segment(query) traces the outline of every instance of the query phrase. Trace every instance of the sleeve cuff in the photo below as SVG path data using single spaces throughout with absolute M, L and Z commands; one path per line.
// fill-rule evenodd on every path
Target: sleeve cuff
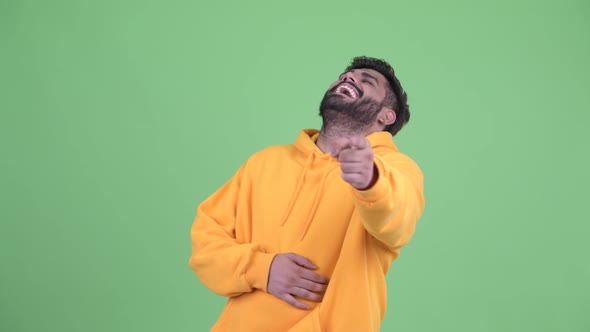
M 245 277 L 247 281 L 253 288 L 260 289 L 266 292 L 269 272 L 271 263 L 274 258 L 275 254 L 272 254 L 260 252 L 254 252 L 250 267 L 246 272 Z

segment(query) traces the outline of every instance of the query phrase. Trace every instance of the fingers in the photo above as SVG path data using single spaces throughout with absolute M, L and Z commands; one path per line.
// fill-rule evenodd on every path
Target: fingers
M 316 302 L 320 302 L 323 298 L 323 293 L 321 294 L 316 293 L 305 289 L 296 287 L 291 291 L 291 295 L 293 295 L 303 299 Z
M 303 256 L 295 254 L 296 253 L 290 253 L 288 254 L 287 254 L 290 259 L 298 265 L 305 268 L 314 270 L 318 267 L 312 263 L 309 259 Z
M 326 277 L 309 270 L 301 270 L 301 276 L 302 278 L 316 283 L 323 284 L 327 285 L 329 283 L 329 279 Z
M 373 160 L 373 152 L 370 146 L 363 148 L 358 148 L 358 144 L 356 147 L 348 147 L 341 150 L 338 154 L 338 161 L 341 163 L 362 163 Z
M 294 253 L 278 254 L 271 264 L 268 283 L 267 292 L 274 295 L 280 299 L 299 309 L 307 310 L 311 307 L 296 298 L 317 302 L 322 301 L 328 286 L 329 279 L 312 271 L 318 267 L 305 257 Z
M 364 175 L 356 173 L 342 173 L 341 176 L 344 181 L 352 185 L 357 188 L 359 188 L 363 187 L 366 183 L 366 178 Z
M 296 286 L 303 289 L 313 292 L 318 293 L 324 293 L 327 289 L 328 285 L 327 284 L 314 282 L 306 279 L 301 279 L 297 282 Z
M 347 142 L 344 143 L 343 148 L 343 149 L 347 149 L 360 150 L 370 148 L 370 144 L 368 140 L 364 137 L 358 136 L 354 136 L 349 138 Z
M 345 144 L 343 149 L 340 150 L 337 157 L 340 164 L 342 179 L 357 189 L 363 190 L 369 187 L 373 180 L 374 176 L 374 154 L 370 145 L 370 142 L 364 137 L 350 137 Z
M 309 310 L 310 308 L 310 306 L 309 305 L 297 300 L 293 295 L 289 294 L 285 294 L 281 297 L 280 298 L 289 304 L 297 308 L 304 310 Z
M 370 147 L 370 144 L 366 138 L 358 136 L 355 136 L 350 138 L 348 145 L 351 148 L 357 150 L 365 149 Z
M 349 150 L 371 150 L 370 142 L 364 137 L 360 136 L 354 136 L 349 138 L 337 147 L 335 147 L 333 151 L 330 151 L 331 156 L 335 158 L 340 160 L 340 156 L 342 152 Z
M 339 151 L 338 158 L 339 162 L 363 162 L 372 158 L 373 153 L 371 149 L 362 150 L 358 150 L 349 148 Z
M 347 162 L 345 163 L 341 163 L 340 167 L 342 171 L 342 173 L 359 173 L 359 174 L 368 172 L 373 165 L 374 164 L 366 162 L 368 163 L 353 162 L 351 163 Z

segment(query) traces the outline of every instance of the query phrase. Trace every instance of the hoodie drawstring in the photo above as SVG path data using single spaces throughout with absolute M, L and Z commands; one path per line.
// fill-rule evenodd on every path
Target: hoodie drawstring
M 331 170 L 330 166 L 333 158 L 330 158 L 325 168 L 326 169 L 314 196 L 311 207 L 304 222 L 300 240 L 303 240 L 307 233 L 319 205 L 320 195 L 323 191 L 324 184 Z M 316 156 L 316 152 L 312 151 L 308 156 L 305 165 L 299 178 L 295 190 L 292 195 L 282 218 L 281 226 L 284 226 L 288 219 L 293 209 L 302 189 L 305 180 L 305 176 L 311 164 Z
M 326 170 L 323 175 L 319 186 L 316 192 L 314 197 L 312 206 L 305 221 L 300 239 L 303 240 L 311 224 L 313 218 L 319 205 L 319 198 L 320 194 L 323 190 L 324 183 L 330 172 L 330 165 L 332 159 L 330 158 L 326 167 Z
M 312 160 L 315 156 L 315 152 L 313 151 L 309 155 L 306 162 L 302 172 L 300 176 L 295 190 L 292 195 L 288 205 L 282 218 L 281 226 L 284 226 L 295 204 L 296 198 L 298 197 L 304 182 L 305 175 L 310 164 L 311 164 Z

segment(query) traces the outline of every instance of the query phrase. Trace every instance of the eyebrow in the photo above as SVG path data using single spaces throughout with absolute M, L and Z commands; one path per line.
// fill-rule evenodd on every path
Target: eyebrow
M 361 75 L 364 77 L 369 78 L 374 80 L 377 85 L 379 85 L 379 82 L 376 77 L 367 72 L 363 71 L 362 70 Z

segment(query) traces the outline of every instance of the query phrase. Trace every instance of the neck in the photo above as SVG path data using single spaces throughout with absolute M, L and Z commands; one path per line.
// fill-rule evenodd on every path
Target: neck
M 326 153 L 330 153 L 334 155 L 341 149 L 342 149 L 350 137 L 359 136 L 365 137 L 366 133 L 359 131 L 350 130 L 346 129 L 330 127 L 326 126 L 322 126 L 316 145 L 319 147 L 322 152 Z

